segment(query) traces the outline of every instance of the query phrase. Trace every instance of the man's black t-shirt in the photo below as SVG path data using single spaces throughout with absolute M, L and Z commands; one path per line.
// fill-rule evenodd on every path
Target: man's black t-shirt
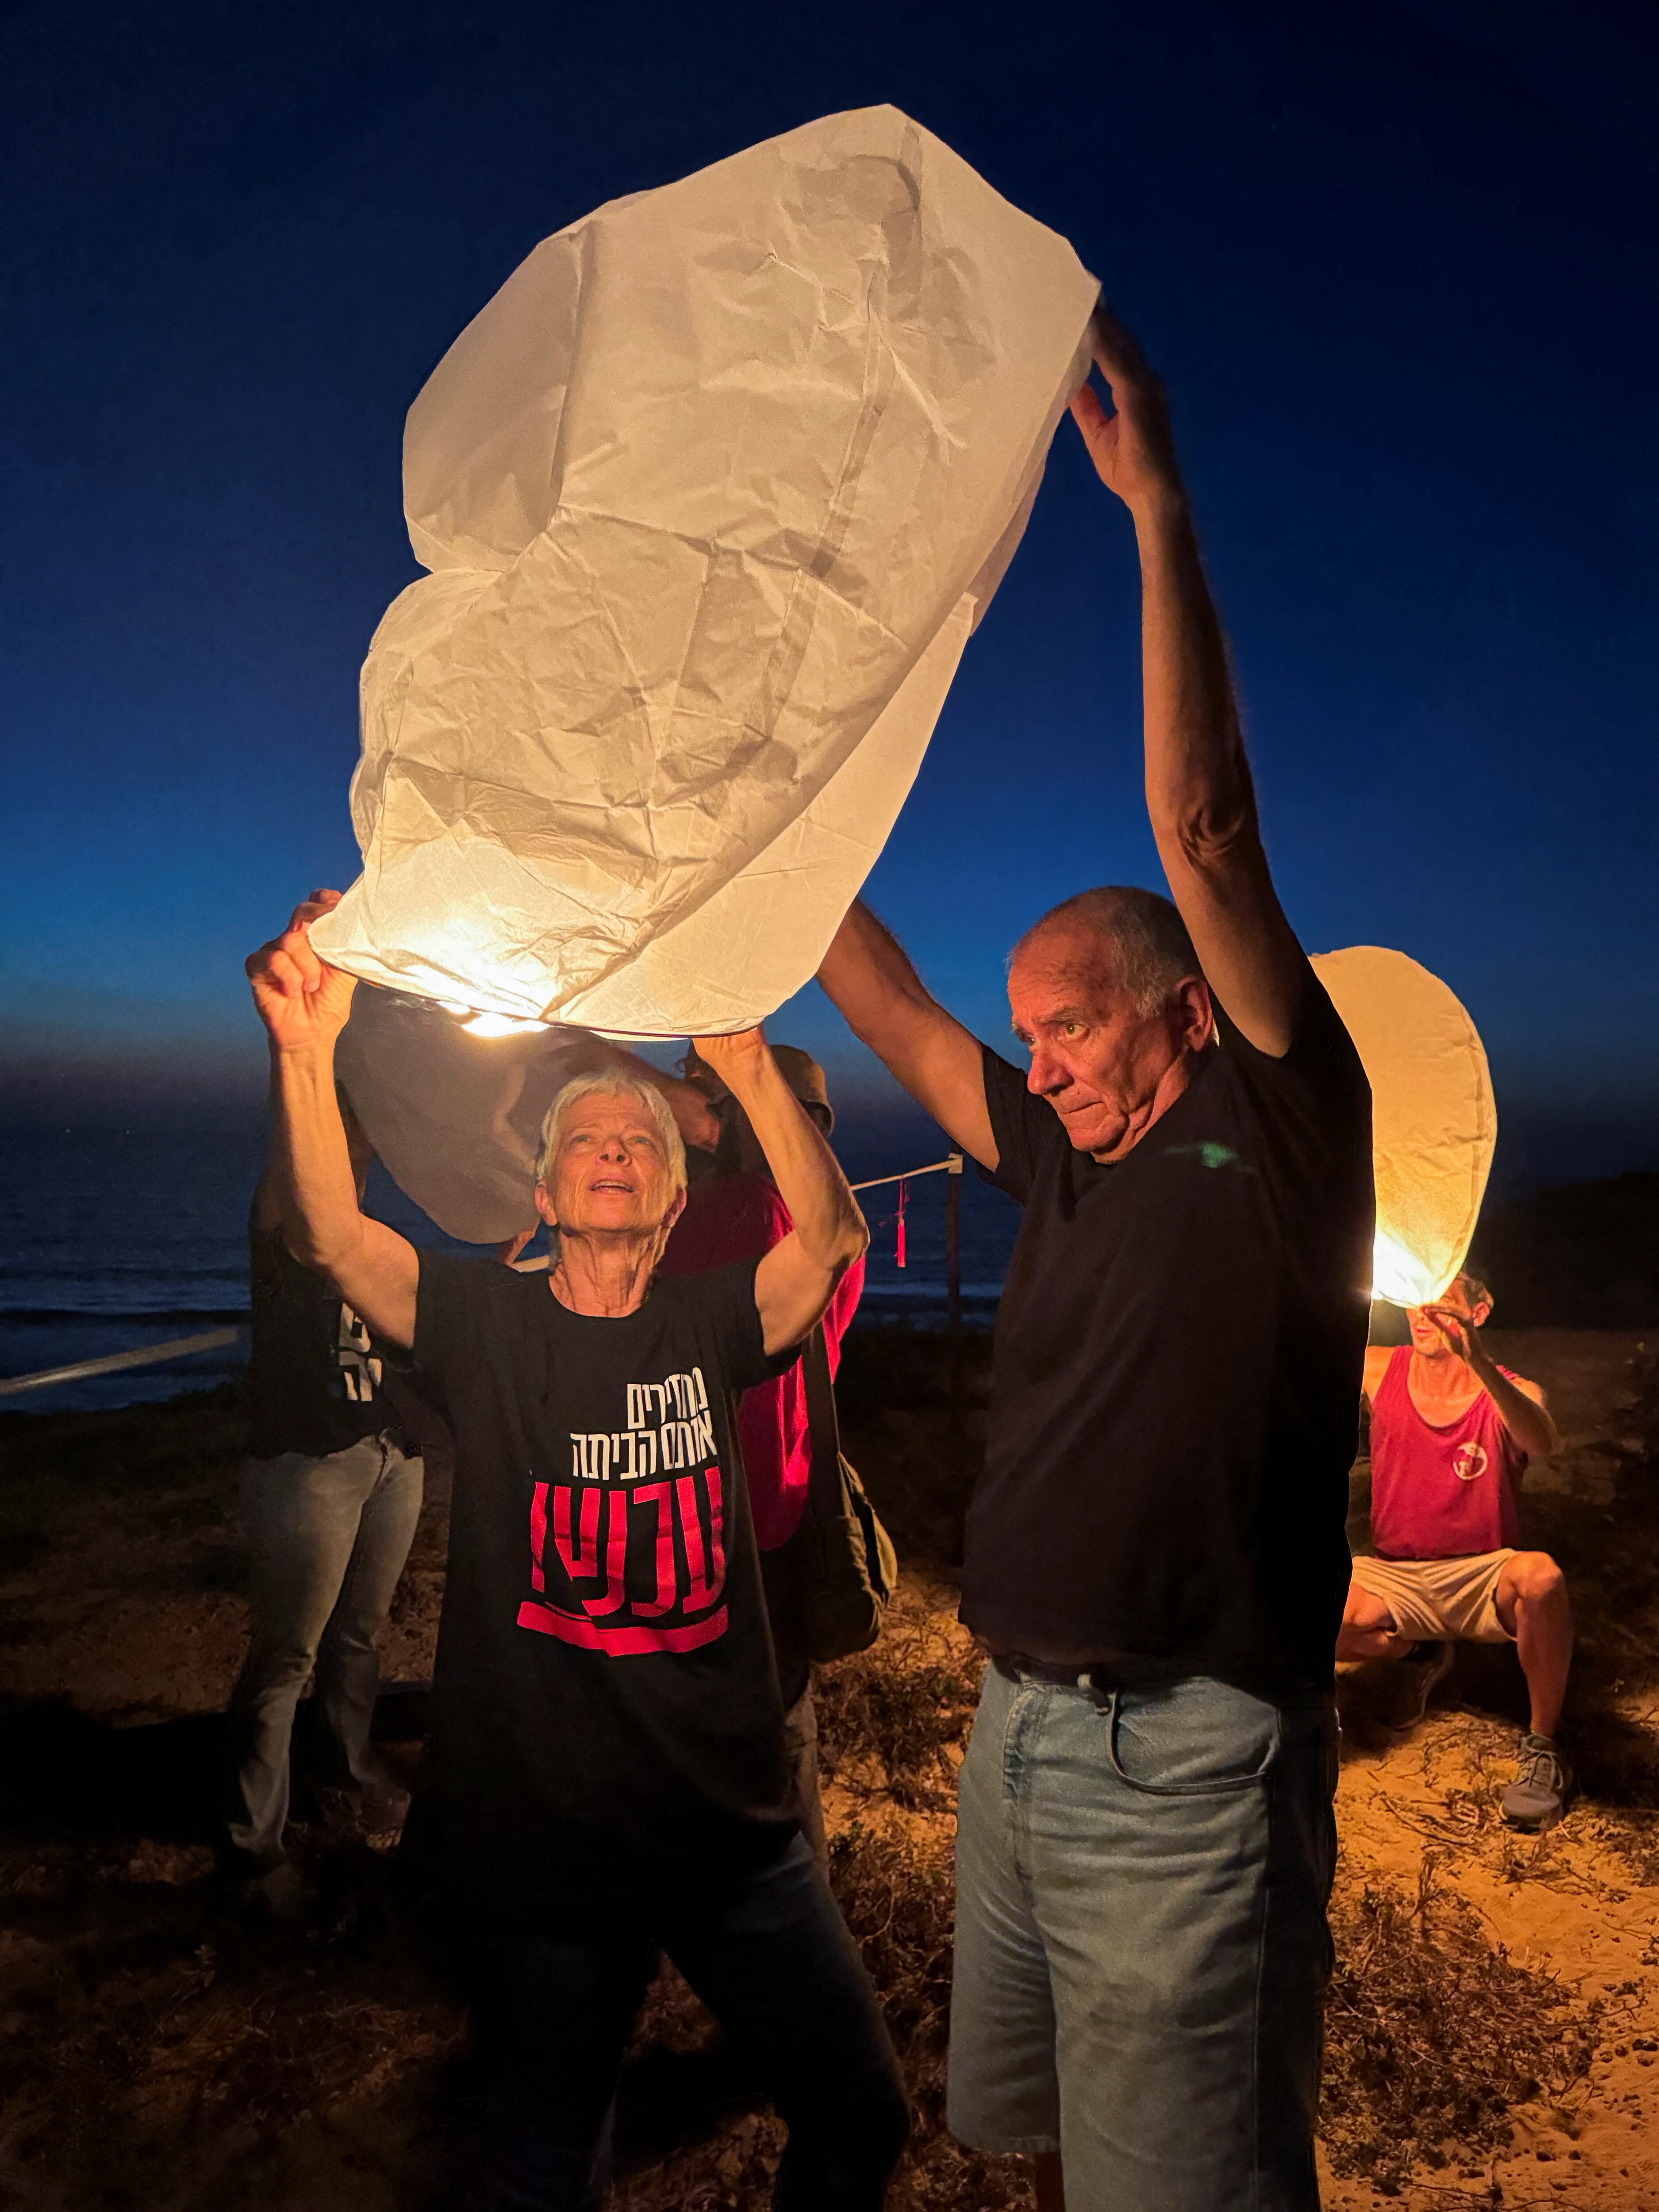
M 684 1279 L 657 1278 L 640 1310 L 624 1317 L 580 1316 L 557 1302 L 544 1274 L 422 1253 L 414 1355 L 441 1396 L 456 1440 L 449 1563 L 434 1672 L 432 1832 L 445 1873 L 471 1894 L 508 1905 L 533 1899 L 538 1921 L 588 1924 L 605 1898 L 647 1898 L 654 1883 L 755 1866 L 782 1847 L 796 1828 L 783 1717 L 732 1412 L 733 1394 L 781 1370 L 764 1351 L 750 1261 Z
M 985 1470 L 969 1514 L 962 1615 L 996 1648 L 1102 1656 L 1106 1677 L 1126 1682 L 1208 1673 L 1264 1693 L 1329 1685 L 1350 1562 L 1344 1532 L 1366 1339 L 1373 1208 L 1369 1087 L 1352 1040 L 1310 968 L 1288 1053 L 1275 1060 L 1231 1030 L 1201 1057 L 1190 1087 L 1119 1164 L 1103 1165 L 1072 1147 L 1056 1113 L 1011 1065 L 987 1049 L 983 1079 L 1000 1161 L 994 1180 L 1025 1206 L 999 1312 Z
M 278 1230 L 263 1230 L 252 1217 L 249 1224 L 252 1341 L 250 1364 L 251 1455 L 269 1460 L 293 1451 L 320 1458 L 346 1449 L 367 1437 L 387 1434 L 404 1449 L 409 1445 L 404 1428 L 386 1395 L 382 1369 L 365 1326 L 326 1280 L 291 1256 Z

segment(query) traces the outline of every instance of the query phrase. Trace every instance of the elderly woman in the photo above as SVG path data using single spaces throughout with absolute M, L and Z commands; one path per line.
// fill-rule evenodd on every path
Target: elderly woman
M 535 1203 L 558 1233 L 556 1261 L 544 1276 L 419 1250 L 360 1210 L 333 1087 L 333 1050 L 356 986 L 313 951 L 307 927 L 333 900 L 321 893 L 247 964 L 271 1048 L 295 1256 L 328 1279 L 385 1344 L 408 1348 L 441 1393 L 457 1443 L 449 1565 L 435 1667 L 432 1835 L 462 1938 L 484 2084 L 484 2126 L 472 2202 L 490 2207 L 597 2208 L 605 2185 L 611 2112 L 621 2051 L 661 1947 L 761 2069 L 791 2130 L 775 2198 L 780 2208 L 878 2207 L 907 2128 L 904 2094 L 872 1990 L 792 1804 L 783 1717 L 732 1412 L 736 1394 L 787 1365 L 867 1239 L 862 1218 L 824 1139 L 787 1089 L 758 1030 L 698 1045 L 747 1112 L 795 1227 L 762 1259 L 688 1278 L 658 1278 L 657 1262 L 686 1196 L 683 1146 L 665 1100 L 648 1084 L 616 1073 L 580 1078 L 556 1098 L 545 1128 Z

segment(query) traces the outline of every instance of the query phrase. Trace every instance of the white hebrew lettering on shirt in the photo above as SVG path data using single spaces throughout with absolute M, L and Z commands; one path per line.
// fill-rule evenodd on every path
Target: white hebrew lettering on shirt
M 343 1302 L 341 1306 L 336 1352 L 337 1366 L 340 1371 L 347 1400 L 355 1402 L 372 1402 L 381 1382 L 382 1362 L 372 1354 L 371 1336 L 366 1324 Z
M 700 1468 L 718 1459 L 708 1395 L 700 1367 L 653 1382 L 626 1384 L 626 1430 L 605 1432 L 571 1432 L 573 1480 L 633 1481 L 656 1475 L 659 1471 Z

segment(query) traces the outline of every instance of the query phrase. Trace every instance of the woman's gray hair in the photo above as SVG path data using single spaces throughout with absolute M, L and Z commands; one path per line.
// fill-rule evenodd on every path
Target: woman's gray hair
M 583 1098 L 597 1094 L 632 1097 L 649 1114 L 661 1135 L 674 1189 L 684 1188 L 687 1180 L 684 1144 L 667 1100 L 652 1084 L 622 1073 L 598 1073 L 575 1077 L 561 1087 L 543 1121 L 537 1168 L 537 1182 L 544 1184 L 557 1151 L 565 1121 Z

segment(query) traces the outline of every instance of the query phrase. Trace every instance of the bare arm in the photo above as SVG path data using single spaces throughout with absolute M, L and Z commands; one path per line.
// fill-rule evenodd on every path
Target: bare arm
M 269 1033 L 272 1060 L 273 1166 L 287 1241 L 298 1261 L 325 1277 L 381 1340 L 402 1346 L 413 1345 L 419 1255 L 404 1238 L 362 1213 L 334 1079 L 334 1043 L 349 1015 L 355 980 L 323 963 L 310 947 L 307 925 L 335 902 L 329 893 L 297 908 L 287 931 L 252 956 L 246 963 L 258 1008 Z
M 1146 797 L 1153 833 L 1169 883 L 1212 988 L 1233 1024 L 1258 1048 L 1277 1058 L 1285 1053 L 1307 968 L 1272 884 L 1218 620 L 1208 589 L 1176 454 L 1164 392 L 1128 331 L 1103 307 L 1094 324 L 1095 356 L 1118 410 L 1109 416 L 1089 385 L 1077 393 L 1071 406 L 1102 480 L 1128 505 L 1136 529 L 1143 578 L 1143 670 Z
M 1482 1346 L 1478 1330 L 1453 1308 L 1431 1305 L 1426 1310 L 1448 1347 L 1468 1365 L 1493 1401 L 1503 1424 L 1529 1459 L 1549 1460 L 1559 1448 L 1559 1437 L 1540 1385 L 1524 1379 L 1513 1382 L 1504 1375 Z
M 1494 1402 L 1504 1425 L 1530 1460 L 1552 1459 L 1559 1447 L 1559 1436 L 1541 1387 L 1528 1381 L 1510 1382 L 1494 1364 L 1483 1356 L 1475 1370 Z
M 865 904 L 859 900 L 850 908 L 818 970 L 818 981 L 857 1036 L 877 1054 L 902 1084 L 966 1152 L 988 1170 L 995 1170 L 999 1156 L 986 1101 L 981 1047 L 976 1039 L 931 996 L 895 938 Z
M 696 1040 L 696 1048 L 744 1108 L 793 1224 L 793 1231 L 763 1255 L 756 1272 L 756 1299 L 768 1353 L 778 1353 L 800 1342 L 823 1315 L 841 1275 L 868 1247 L 868 1229 L 835 1156 L 816 1124 L 788 1088 L 758 1028 L 732 1037 Z

